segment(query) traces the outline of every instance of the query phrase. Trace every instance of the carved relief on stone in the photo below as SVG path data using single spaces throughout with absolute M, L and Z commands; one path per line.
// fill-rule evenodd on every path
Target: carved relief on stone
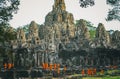
M 77 26 L 77 32 L 80 38 L 81 38 L 85 39 L 90 40 L 90 34 L 88 29 L 87 26 L 86 22 L 82 19 L 80 19 Z
M 66 9 L 65 5 L 64 0 L 55 0 L 55 2 L 53 6 L 53 10 L 65 10 Z
M 74 19 L 72 14 L 70 13 L 68 14 L 67 15 L 67 19 L 68 23 L 71 23 L 69 24 L 73 23 Z
M 32 46 L 30 44 L 36 44 L 36 45 L 41 43 L 40 40 L 39 34 L 39 30 L 38 25 L 34 22 L 36 21 L 32 21 L 29 26 L 29 32 L 27 36 L 27 41 L 30 42 L 29 45 L 27 46 Z
M 120 31 L 116 30 L 118 31 L 113 32 L 112 37 L 111 35 L 111 40 L 114 46 L 116 46 L 119 50 L 120 46 Z
M 38 27 L 36 23 L 34 22 L 36 21 L 32 21 L 30 24 L 30 25 L 29 29 L 31 34 L 36 37 L 38 37 Z
M 75 27 L 72 23 L 70 26 L 69 24 L 69 30 L 70 36 L 71 38 L 75 37 Z
M 96 38 L 100 39 L 101 41 L 105 41 L 106 43 L 110 43 L 110 40 L 109 35 L 105 29 L 104 25 L 101 23 L 100 22 L 96 30 Z
M 22 43 L 25 43 L 26 41 L 25 32 L 23 31 L 24 30 L 19 28 L 17 32 L 17 40 Z
M 57 19 L 58 22 L 62 22 L 62 15 L 60 14 L 58 14 Z
M 61 4 L 60 6 L 62 10 L 66 10 L 66 8 L 65 4 Z
M 60 39 L 61 35 L 61 30 L 58 25 L 54 24 L 53 28 L 54 26 L 54 37 Z

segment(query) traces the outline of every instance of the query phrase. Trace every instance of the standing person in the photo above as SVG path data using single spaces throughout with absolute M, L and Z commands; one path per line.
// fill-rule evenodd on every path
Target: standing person
M 83 68 L 81 72 L 82 76 L 86 75 L 85 74 L 85 72 Z

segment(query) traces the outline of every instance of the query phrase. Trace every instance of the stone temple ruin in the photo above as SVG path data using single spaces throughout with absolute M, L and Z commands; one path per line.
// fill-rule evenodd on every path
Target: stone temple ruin
M 15 40 L 11 40 L 10 46 L 11 44 L 12 46 L 13 54 L 14 58 L 13 60 L 16 67 L 31 67 L 35 66 L 39 67 L 43 64 L 41 63 L 60 63 L 61 65 L 65 65 L 65 64 L 70 66 L 74 65 L 89 66 L 112 65 L 116 65 L 120 64 L 120 33 L 119 31 L 115 31 L 114 33 L 110 35 L 105 29 L 103 24 L 101 23 L 100 22 L 96 30 L 96 34 L 94 39 L 91 39 L 89 30 L 88 30 L 86 22 L 83 19 L 79 20 L 79 21 L 78 25 L 75 25 L 74 20 L 72 13 L 67 12 L 64 0 L 55 0 L 52 10 L 52 11 L 47 14 L 45 18 L 45 23 L 39 27 L 38 26 L 34 21 L 31 22 L 29 26 L 29 32 L 27 33 L 25 33 L 23 29 L 19 28 L 16 33 L 17 33 L 17 39 Z

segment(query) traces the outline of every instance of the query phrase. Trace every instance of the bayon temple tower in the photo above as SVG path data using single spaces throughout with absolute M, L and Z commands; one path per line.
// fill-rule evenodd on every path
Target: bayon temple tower
M 29 48 L 30 47 L 33 45 L 41 45 L 45 47 L 47 49 L 53 50 L 52 49 L 55 51 L 59 51 L 58 46 L 59 48 L 59 44 L 64 43 L 69 43 L 71 38 L 72 40 L 75 36 L 75 30 L 76 30 L 74 22 L 74 18 L 72 14 L 66 11 L 66 8 L 64 0 L 55 0 L 54 3 L 52 10 L 52 11 L 47 14 L 45 18 L 45 23 L 39 27 L 38 26 L 34 21 L 31 22 L 29 26 L 29 31 L 30 32 L 26 33 L 21 29 L 19 28 L 17 32 L 17 40 L 23 47 L 24 45 Z
M 119 49 L 120 43 L 115 43 L 113 39 L 118 40 L 119 40 L 119 32 L 116 31 L 113 36 L 109 36 L 111 35 L 106 31 L 103 24 L 101 22 L 96 29 L 96 34 L 94 37 L 94 39 L 91 39 L 89 30 L 88 30 L 86 21 L 82 19 L 80 19 L 77 25 L 75 25 L 74 20 L 73 14 L 66 11 L 66 7 L 65 2 L 64 0 L 54 0 L 54 3 L 52 7 L 52 11 L 50 12 L 46 15 L 44 24 L 40 25 L 39 25 L 34 21 L 32 21 L 29 25 L 28 31 L 27 33 L 21 28 L 18 29 L 16 35 L 17 33 L 17 39 L 13 41 L 11 43 L 14 50 L 15 62 L 16 60 L 15 65 L 18 66 L 41 66 L 43 62 L 44 63 L 49 63 L 53 64 L 56 63 L 65 64 L 69 64 L 71 63 L 85 65 L 94 65 L 97 63 L 101 64 L 100 63 L 100 61 L 108 60 L 110 61 L 110 58 L 105 57 L 103 57 L 107 59 L 102 59 L 100 60 L 99 57 L 103 55 L 101 54 L 96 54 L 100 52 L 95 48 L 105 48 L 112 49 L 110 48 Z M 106 63 L 110 64 L 109 62 Z
M 60 50 L 60 46 L 62 50 L 63 49 L 66 49 L 65 45 L 70 44 L 72 38 L 73 40 L 75 36 L 75 30 L 74 18 L 72 14 L 66 11 L 66 8 L 64 0 L 54 0 L 54 3 L 52 7 L 52 11 L 47 14 L 45 18 L 45 23 L 39 27 L 38 28 L 38 24 L 33 21 L 31 22 L 29 26 L 29 30 L 26 34 L 22 28 L 19 28 L 17 31 L 17 39 L 13 44 L 13 49 L 19 49 L 26 48 L 27 49 L 29 53 L 27 54 L 33 54 L 32 56 L 26 55 L 26 59 L 24 59 L 25 54 L 21 59 L 21 60 L 17 59 L 20 61 L 24 62 L 25 60 L 27 63 L 27 58 L 32 58 L 31 61 L 32 63 L 33 61 L 36 65 L 40 65 L 45 62 L 50 63 L 56 63 L 59 61 L 56 61 L 58 57 L 58 53 Z M 17 54 L 21 54 L 17 57 L 22 56 L 22 54 L 18 53 L 20 51 L 14 51 L 17 52 L 16 55 L 17 56 Z M 18 65 L 20 65 L 20 62 L 19 64 L 15 63 Z

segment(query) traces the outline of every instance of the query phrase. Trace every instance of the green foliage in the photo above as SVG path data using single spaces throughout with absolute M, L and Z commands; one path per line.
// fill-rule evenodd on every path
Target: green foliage
M 120 0 L 106 0 L 108 2 L 106 3 L 113 6 L 116 5 L 120 2 Z
M 4 38 L 4 28 L 2 27 L 0 27 L 0 41 L 3 42 Z
M 86 23 L 88 30 L 95 31 L 96 29 L 96 28 L 92 22 L 86 20 Z
M 81 20 L 76 20 L 75 22 L 75 26 L 77 26 L 81 23 L 79 21 Z
M 119 10 L 120 6 L 118 7 L 119 6 L 114 6 L 113 9 L 110 9 L 107 16 L 106 20 L 109 21 L 116 20 L 120 21 L 120 8 Z
M 5 40 L 7 40 L 7 41 L 16 39 L 16 32 L 14 31 L 15 32 L 10 32 L 8 28 L 7 31 L 5 33 Z
M 95 30 L 91 30 L 89 31 L 90 33 L 90 38 L 93 39 L 95 38 L 96 31 Z
M 107 4 L 112 6 L 113 8 L 108 11 L 108 14 L 106 20 L 109 21 L 116 20 L 120 21 L 120 0 L 107 0 Z
M 2 63 L 6 61 L 7 63 L 8 59 L 10 61 L 12 61 L 12 50 L 10 45 L 9 44 L 10 40 L 15 40 L 16 38 L 16 30 L 11 27 L 7 26 L 3 26 L 5 27 L 0 27 L 0 31 L 1 29 L 0 34 L 0 45 L 1 43 L 0 50 L 0 59 L 1 57 L 0 62 L 1 63 L 0 65 L 1 67 Z M 6 41 L 7 43 L 8 44 L 5 43 Z
M 95 5 L 95 4 L 94 0 L 79 0 L 80 6 L 80 7 L 85 8 L 89 7 L 87 6 L 91 6 Z
M 0 27 L 0 42 L 4 42 L 5 41 L 10 42 L 8 41 L 12 40 L 16 39 L 16 30 L 11 27 L 3 26 L 5 27 Z
M 29 24 L 25 25 L 21 28 L 23 29 L 25 33 L 28 33 L 29 31 Z
M 13 16 L 13 13 L 17 13 L 18 7 L 19 3 L 20 5 L 20 0 L 0 0 L 0 26 L 8 24 L 9 20 L 11 20 Z
M 13 13 L 16 13 L 18 9 L 19 3 L 20 5 L 20 0 L 0 0 L 0 42 L 8 41 L 16 39 L 16 35 L 15 31 L 13 32 L 10 31 L 11 29 L 10 30 L 11 26 L 10 28 L 8 23 L 10 19 L 11 20 L 13 16 Z
M 107 21 L 117 20 L 120 21 L 120 0 L 106 0 L 106 4 L 109 5 L 111 5 L 113 8 L 109 10 L 107 15 L 106 20 Z M 90 7 L 88 6 L 93 6 L 95 4 L 95 0 L 79 0 L 80 7 L 85 8 Z

